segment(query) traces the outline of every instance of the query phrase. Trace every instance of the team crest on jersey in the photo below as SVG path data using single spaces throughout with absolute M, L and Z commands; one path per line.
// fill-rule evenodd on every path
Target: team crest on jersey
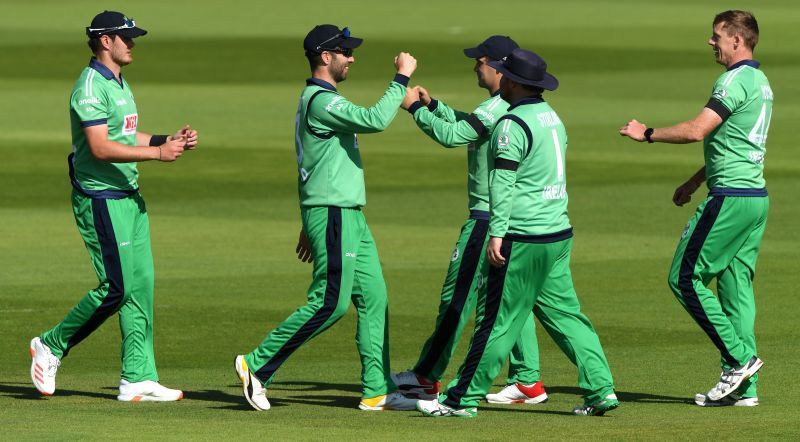
M 130 114 L 124 116 L 123 122 L 122 135 L 131 135 L 136 134 L 137 130 L 138 118 L 138 114 Z
M 457 246 L 455 247 L 451 256 L 451 262 L 454 262 L 459 259 L 460 253 Z

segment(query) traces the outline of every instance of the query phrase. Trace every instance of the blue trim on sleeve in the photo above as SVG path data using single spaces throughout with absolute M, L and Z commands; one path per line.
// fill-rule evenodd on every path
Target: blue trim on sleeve
M 407 87 L 409 82 L 410 78 L 404 75 L 397 73 L 399 74 L 396 74 L 393 80 L 393 81 L 398 83 L 406 87 Z
M 490 212 L 481 210 L 473 210 L 475 209 L 471 210 L 470 211 L 469 219 L 482 220 L 486 220 L 486 221 L 490 220 Z
M 730 71 L 735 69 L 744 65 L 750 66 L 756 69 L 758 69 L 761 63 L 755 60 L 743 60 L 741 61 L 736 63 L 728 68 L 727 71 Z
M 409 113 L 413 115 L 416 111 L 423 107 L 424 107 L 421 101 L 416 101 L 409 106 L 408 111 Z
M 431 101 L 427 106 L 429 111 L 434 112 L 438 107 L 439 101 L 435 99 L 431 99 Z
M 745 197 L 765 197 L 769 195 L 766 188 L 757 189 L 751 188 L 725 188 L 715 187 L 710 189 L 709 196 L 722 196 Z
M 313 78 L 308 78 L 306 81 L 306 85 L 316 85 L 328 90 L 335 91 L 333 92 L 337 91 L 336 87 L 334 86 L 330 83 L 326 81 L 316 78 L 311 77 Z
M 99 125 L 107 124 L 107 119 L 95 119 L 97 120 L 93 120 L 83 121 L 80 123 L 82 127 L 89 127 Z

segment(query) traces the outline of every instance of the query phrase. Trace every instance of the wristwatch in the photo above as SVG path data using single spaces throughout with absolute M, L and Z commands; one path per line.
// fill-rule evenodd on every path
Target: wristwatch
M 644 132 L 644 137 L 648 143 L 654 143 L 654 142 L 651 138 L 652 135 L 654 131 L 654 128 L 647 128 Z

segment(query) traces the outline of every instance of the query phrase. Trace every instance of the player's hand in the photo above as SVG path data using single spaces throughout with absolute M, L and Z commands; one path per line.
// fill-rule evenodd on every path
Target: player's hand
M 298 243 L 296 247 L 297 258 L 303 262 L 309 263 L 313 261 L 312 251 L 310 241 L 302 228 L 299 235 Z
M 619 129 L 620 136 L 627 136 L 637 141 L 641 142 L 645 141 L 644 133 L 647 128 L 647 126 L 634 119 Z
M 196 148 L 198 143 L 198 132 L 190 127 L 191 126 L 187 124 L 172 136 L 174 138 L 178 138 L 182 136 L 186 137 L 186 143 L 185 150 L 192 150 Z
M 410 77 L 416 69 L 417 65 L 416 59 L 410 54 L 406 52 L 402 52 L 395 57 L 394 62 L 397 69 L 397 73 Z
M 424 87 L 418 85 L 414 87 L 418 90 L 419 95 L 419 99 L 422 103 L 423 105 L 427 106 L 432 100 L 432 99 L 428 92 Z
M 412 88 L 406 88 L 406 95 L 403 100 L 401 104 L 402 108 L 407 110 L 415 102 L 420 100 L 418 89 L 416 87 Z
M 184 151 L 186 143 L 186 137 L 182 135 L 178 137 L 174 137 L 163 144 L 159 148 L 159 161 L 170 162 L 177 160 L 181 156 Z
M 502 238 L 498 237 L 491 237 L 488 244 L 487 249 L 487 257 L 491 265 L 495 267 L 500 267 L 505 266 L 506 262 L 505 258 L 501 255 Z
M 691 196 L 700 186 L 700 184 L 691 179 L 686 182 L 677 188 L 672 198 L 673 203 L 677 206 L 682 206 L 687 203 L 691 200 Z

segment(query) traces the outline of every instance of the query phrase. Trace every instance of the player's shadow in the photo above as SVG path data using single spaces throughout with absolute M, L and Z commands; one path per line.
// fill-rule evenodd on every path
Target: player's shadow
M 0 395 L 9 397 L 20 400 L 47 400 L 47 397 L 42 395 L 29 383 L 5 382 L 0 382 Z M 116 394 L 111 394 L 96 392 L 59 389 L 58 389 L 55 394 L 60 397 L 79 396 L 106 399 L 111 399 L 116 400 Z M 105 388 L 115 390 L 118 388 Z
M 682 397 L 668 396 L 648 393 L 630 392 L 616 390 L 615 392 L 620 402 L 649 403 L 660 404 L 669 403 L 694 404 L 693 399 Z M 577 387 L 567 386 L 547 386 L 546 390 L 548 394 L 559 393 L 567 394 L 582 395 L 583 391 Z
M 299 404 L 319 406 L 327 406 L 352 409 L 357 407 L 359 402 L 359 398 L 350 396 L 332 395 L 308 394 L 301 393 L 290 398 L 285 397 L 277 398 L 267 396 L 272 408 L 281 407 L 290 404 Z M 184 400 L 198 400 L 225 404 L 209 407 L 213 409 L 236 410 L 245 410 L 250 411 L 252 409 L 242 394 L 233 394 L 219 390 L 197 390 L 193 391 L 184 391 Z M 302 392 L 314 390 L 319 391 L 311 388 L 305 388 L 303 389 L 285 389 L 285 390 Z M 234 384 L 227 386 L 241 391 L 241 384 Z M 295 382 L 290 385 L 298 385 Z M 269 390 L 273 389 L 271 384 Z
M 362 386 L 359 384 L 352 384 L 336 383 L 297 381 L 286 381 L 282 382 L 273 382 L 268 389 L 279 391 L 330 391 L 332 390 L 358 393 L 362 393 Z

